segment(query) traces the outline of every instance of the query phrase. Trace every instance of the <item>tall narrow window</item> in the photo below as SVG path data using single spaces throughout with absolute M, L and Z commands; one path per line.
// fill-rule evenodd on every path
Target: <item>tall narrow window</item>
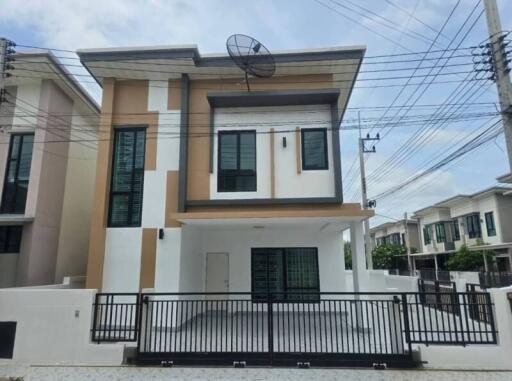
M 291 301 L 302 300 L 317 301 L 319 298 L 319 284 L 318 257 L 316 248 L 256 248 L 252 250 L 252 289 L 254 294 L 253 299 L 256 300 L 266 301 L 268 293 L 272 293 L 272 300 L 279 301 Z
M 2 198 L 1 213 L 24 214 L 28 189 L 34 138 L 34 134 L 13 134 L 11 138 L 7 164 Z
M 218 139 L 218 192 L 245 192 L 256 191 L 256 131 L 220 131 Z
M 301 129 L 302 151 L 302 170 L 323 170 L 328 169 L 327 137 L 327 130 L 324 128 L 313 128 L 309 129 Z
M 481 232 L 480 219 L 479 214 L 473 214 L 466 216 L 466 227 L 468 235 L 470 239 L 475 238 L 481 238 Z
M 21 240 L 22 234 L 22 226 L 0 226 L 0 253 L 19 253 L 20 249 Z
M 145 128 L 115 129 L 113 164 L 110 197 L 109 222 L 109 226 L 114 227 L 122 227 L 141 226 L 144 167 L 145 143 Z
M 456 219 L 452 221 L 453 231 L 454 237 L 454 241 L 459 241 L 460 239 L 460 235 L 459 224 L 458 219 Z
M 432 236 L 431 232 L 432 226 L 430 225 L 428 225 L 423 228 L 424 242 L 425 245 L 429 245 L 431 242 Z
M 494 221 L 493 212 L 489 212 L 485 213 L 485 219 L 487 232 L 487 236 L 495 236 L 496 234 L 496 230 Z
M 436 239 L 438 243 L 446 242 L 446 232 L 444 223 L 436 223 L 435 227 L 436 231 Z

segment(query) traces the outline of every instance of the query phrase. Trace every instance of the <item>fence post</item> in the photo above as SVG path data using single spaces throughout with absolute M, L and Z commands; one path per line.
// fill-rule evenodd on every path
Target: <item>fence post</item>
M 412 347 L 410 335 L 410 328 L 409 315 L 407 299 L 407 295 L 406 293 L 402 293 L 401 298 L 403 313 L 404 323 L 404 327 L 405 339 L 408 346 L 408 350 L 410 355 L 412 356 Z
M 100 341 L 100 337 L 96 338 L 97 330 L 97 324 L 98 304 L 99 295 L 96 291 L 95 295 L 93 307 L 94 309 L 93 313 L 92 328 L 92 336 L 91 340 L 94 341 L 96 340 L 99 345 Z
M 151 342 L 147 343 L 147 338 L 151 339 L 151 332 L 148 333 L 148 326 L 150 332 L 152 328 L 152 310 L 151 303 L 148 296 L 141 293 L 139 299 L 140 303 L 139 312 L 140 314 L 139 319 L 137 349 L 137 354 L 140 354 L 141 351 L 145 352 L 147 347 L 151 348 Z
M 390 334 L 391 354 L 404 354 L 404 349 L 401 322 L 400 298 L 395 294 L 391 299 L 390 319 L 389 323 L 390 329 Z
M 273 344 L 273 305 L 272 307 L 273 302 L 272 300 L 271 293 L 267 293 L 267 298 L 268 308 L 267 306 L 268 314 L 267 322 L 268 326 L 268 348 L 270 356 L 271 362 L 272 364 L 273 354 L 273 349 L 274 351 Z

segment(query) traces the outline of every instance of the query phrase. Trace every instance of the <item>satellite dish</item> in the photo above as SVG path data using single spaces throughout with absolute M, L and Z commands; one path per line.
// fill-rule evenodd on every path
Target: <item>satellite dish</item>
M 275 62 L 269 50 L 260 42 L 249 36 L 241 34 L 235 34 L 228 37 L 226 44 L 229 55 L 236 65 L 245 72 L 245 78 L 248 90 L 249 92 L 250 90 L 248 78 L 249 75 L 260 78 L 267 78 L 272 76 L 275 72 Z

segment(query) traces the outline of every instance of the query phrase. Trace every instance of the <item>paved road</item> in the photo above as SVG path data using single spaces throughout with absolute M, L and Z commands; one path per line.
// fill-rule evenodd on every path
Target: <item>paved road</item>
M 23 381 L 104 381 L 136 381 L 182 380 L 186 381 L 207 380 L 262 380 L 296 381 L 317 380 L 328 381 L 332 380 L 355 381 L 459 381 L 507 381 L 512 380 L 512 372 L 451 371 L 416 370 L 412 371 L 388 370 L 382 371 L 347 369 L 288 369 L 254 368 L 239 369 L 227 368 L 203 368 L 117 367 L 48 367 L 0 365 L 0 381 L 4 377 L 23 377 Z

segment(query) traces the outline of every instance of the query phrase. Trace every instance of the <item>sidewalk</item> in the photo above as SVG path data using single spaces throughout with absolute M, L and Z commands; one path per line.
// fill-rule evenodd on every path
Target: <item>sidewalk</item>
M 127 367 L 50 367 L 0 365 L 0 380 L 4 381 L 1 377 L 23 377 L 23 381 L 104 381 L 136 381 L 182 380 L 186 381 L 207 380 L 288 380 L 292 381 L 313 380 L 374 381 L 434 381 L 507 381 L 512 379 L 512 372 L 457 371 L 409 370 L 388 370 L 382 371 L 355 369 L 298 369 L 254 368 L 239 369 L 229 368 L 193 368 Z

